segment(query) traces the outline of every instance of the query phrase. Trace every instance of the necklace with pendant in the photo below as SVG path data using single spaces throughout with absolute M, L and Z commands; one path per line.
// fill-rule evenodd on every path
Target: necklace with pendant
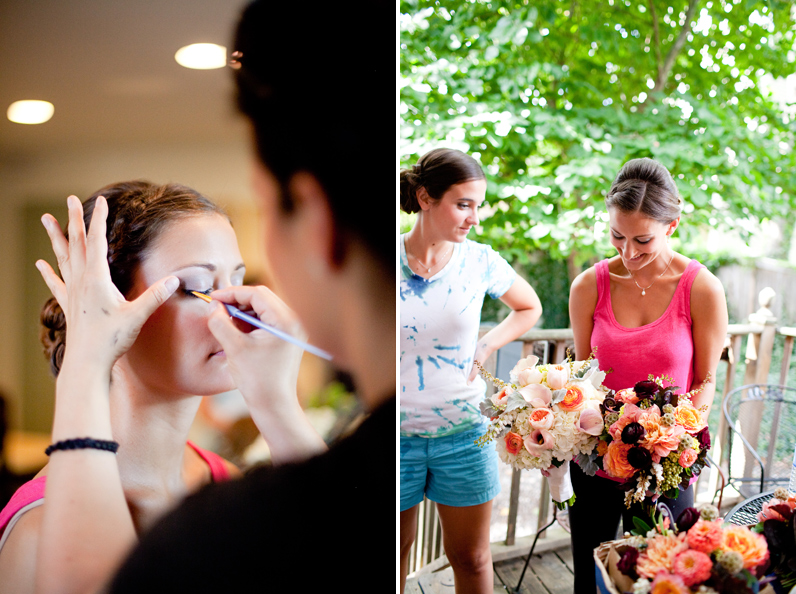
M 427 274 L 430 274 L 431 269 L 434 268 L 444 261 L 448 254 L 452 250 L 453 245 L 451 244 L 444 254 L 439 258 L 438 258 L 437 262 L 428 267 L 424 264 L 415 256 L 409 252 L 405 240 L 404 244 L 406 251 L 407 255 L 412 258 L 424 269 L 425 269 Z
M 633 280 L 637 287 L 642 290 L 641 296 L 646 296 L 646 290 L 655 284 L 665 273 L 668 269 L 674 257 L 674 252 L 665 269 L 649 286 L 645 287 L 641 287 L 636 281 L 634 277 L 632 272 L 628 270 L 628 272 Z

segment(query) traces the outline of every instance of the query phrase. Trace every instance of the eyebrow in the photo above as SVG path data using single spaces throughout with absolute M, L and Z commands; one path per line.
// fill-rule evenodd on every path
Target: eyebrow
M 174 272 L 182 271 L 182 270 L 190 268 L 202 268 L 212 272 L 218 271 L 218 267 L 216 265 L 209 263 L 193 263 L 181 267 L 174 270 Z M 245 268 L 245 264 L 242 262 L 235 267 L 234 272 Z

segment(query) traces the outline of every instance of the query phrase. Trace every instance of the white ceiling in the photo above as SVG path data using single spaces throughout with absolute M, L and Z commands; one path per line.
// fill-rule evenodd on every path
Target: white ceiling
M 229 47 L 239 12 L 248 0 L 0 0 L 0 159 L 83 146 L 100 146 L 112 144 L 224 143 L 240 139 L 243 123 L 233 109 L 231 71 L 227 68 L 207 71 L 191 70 L 178 66 L 173 56 L 177 49 L 192 42 L 214 42 Z M 20 99 L 43 99 L 55 104 L 54 118 L 42 125 L 21 125 L 10 122 L 5 115 L 9 104 Z

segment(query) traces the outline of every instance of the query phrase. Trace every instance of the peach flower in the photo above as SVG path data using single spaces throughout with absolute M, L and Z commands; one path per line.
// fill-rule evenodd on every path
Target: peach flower
M 689 590 L 681 576 L 672 574 L 665 571 L 660 571 L 655 577 L 650 586 L 650 594 L 688 594 Z
M 636 471 L 627 460 L 627 454 L 632 446 L 619 441 L 613 441 L 609 444 L 603 459 L 604 471 L 612 477 L 624 479 L 632 477 Z
M 623 389 L 616 392 L 614 398 L 618 402 L 629 404 L 637 404 L 639 400 L 632 388 L 626 388 L 628 389 Z
M 636 568 L 637 573 L 641 576 L 651 579 L 655 578 L 660 571 L 671 572 L 674 559 L 678 554 L 688 549 L 688 545 L 685 532 L 680 534 L 658 535 L 649 538 L 647 542 L 647 548 L 643 553 L 639 555 Z
M 551 434 L 547 431 L 543 429 L 535 429 L 532 433 L 524 438 L 524 444 L 526 449 L 532 456 L 539 457 L 547 450 L 553 449 L 555 443 Z
M 549 405 L 552 399 L 552 391 L 547 387 L 540 384 L 530 384 L 519 389 L 519 392 L 526 401 L 532 406 L 537 408 L 550 406 Z
M 529 419 L 529 423 L 533 429 L 543 429 L 545 430 L 550 429 L 555 421 L 555 417 L 551 410 L 546 408 L 536 408 L 531 413 Z
M 693 435 L 702 430 L 707 425 L 703 421 L 700 411 L 687 401 L 682 401 L 675 409 L 673 414 L 678 424 L 683 426 L 687 432 Z
M 744 561 L 744 568 L 749 570 L 753 569 L 767 561 L 769 556 L 768 554 L 767 543 L 763 535 L 755 533 L 743 526 L 728 525 L 723 529 L 724 537 L 722 544 L 722 548 L 726 550 L 736 551 L 741 555 Z
M 520 385 L 521 386 L 528 385 L 520 380 L 520 376 L 523 372 L 535 369 L 539 359 L 536 355 L 530 355 L 530 356 L 523 358 L 518 361 L 510 372 L 510 377 L 511 381 Z M 540 382 L 541 380 L 541 372 L 540 374 Z
M 575 412 L 583 409 L 589 397 L 588 389 L 584 387 L 584 384 L 575 383 L 566 388 L 566 392 L 564 398 L 558 404 L 559 408 L 566 412 Z
M 691 467 L 697 458 L 697 453 L 693 448 L 688 448 L 682 452 L 679 459 L 679 463 L 683 468 L 687 468 Z
M 512 388 L 509 386 L 504 386 L 502 389 L 491 396 L 491 400 L 494 405 L 502 405 L 506 404 L 507 396 L 512 392 Z
M 669 453 L 678 448 L 681 436 L 685 433 L 685 429 L 679 425 L 667 427 L 662 424 L 659 410 L 657 406 L 653 406 L 640 417 L 638 422 L 643 426 L 646 431 L 645 435 L 640 444 L 654 454 L 653 460 L 656 456 L 660 458 L 666 457 Z
M 698 520 L 687 532 L 687 540 L 690 548 L 706 554 L 709 554 L 721 547 L 724 536 L 721 524 L 721 520 L 714 521 Z
M 517 374 L 517 383 L 521 386 L 526 386 L 532 384 L 540 384 L 542 380 L 542 372 L 536 367 L 528 369 L 524 369 Z
M 557 365 L 552 365 L 548 368 L 547 375 L 547 385 L 553 390 L 561 389 L 566 385 L 569 380 L 569 365 L 565 364 L 559 364 Z
M 690 549 L 680 553 L 674 558 L 673 565 L 673 572 L 682 578 L 686 586 L 691 587 L 700 584 L 705 581 L 710 577 L 713 564 L 709 556 L 702 552 Z
M 516 433 L 510 432 L 505 436 L 505 443 L 507 452 L 514 455 L 518 454 L 523 446 L 523 440 L 522 436 Z

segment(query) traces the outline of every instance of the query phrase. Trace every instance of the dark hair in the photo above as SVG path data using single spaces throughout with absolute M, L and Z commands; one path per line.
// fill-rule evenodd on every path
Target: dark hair
M 280 183 L 282 211 L 290 214 L 294 204 L 288 188 L 291 178 L 300 171 L 311 173 L 324 189 L 338 230 L 339 257 L 344 259 L 346 242 L 357 239 L 379 260 L 388 276 L 395 277 L 395 236 L 381 224 L 394 219 L 393 201 L 396 116 L 395 38 L 376 26 L 358 27 L 352 35 L 351 19 L 366 15 L 371 22 L 392 23 L 396 19 L 394 2 L 354 0 L 343 10 L 333 2 L 312 0 L 303 3 L 300 15 L 290 3 L 258 0 L 245 7 L 236 29 L 233 50 L 238 109 L 251 120 L 258 157 Z
M 645 216 L 666 224 L 672 222 L 681 215 L 683 203 L 671 174 L 661 163 L 648 158 L 638 158 L 626 162 L 617 175 L 605 200 L 606 208 L 615 207 L 624 212 L 630 213 L 639 212 Z
M 221 208 L 191 188 L 177 184 L 157 185 L 147 181 L 138 180 L 111 184 L 97 191 L 83 203 L 85 226 L 89 226 L 97 198 L 102 195 L 106 198 L 109 210 L 107 220 L 108 261 L 112 280 L 122 295 L 128 296 L 134 282 L 136 272 L 151 245 L 167 225 L 175 220 L 191 216 L 214 213 L 229 218 Z M 59 304 L 54 297 L 45 302 L 41 315 L 42 330 L 41 339 L 53 375 L 57 376 L 62 363 L 66 340 L 66 320 Z
M 441 148 L 430 151 L 421 157 L 411 169 L 402 169 L 400 173 L 400 202 L 401 210 L 408 213 L 418 212 L 420 208 L 416 193 L 422 186 L 433 200 L 439 200 L 451 186 L 473 180 L 486 179 L 479 163 L 471 156 L 461 151 L 454 149 Z

